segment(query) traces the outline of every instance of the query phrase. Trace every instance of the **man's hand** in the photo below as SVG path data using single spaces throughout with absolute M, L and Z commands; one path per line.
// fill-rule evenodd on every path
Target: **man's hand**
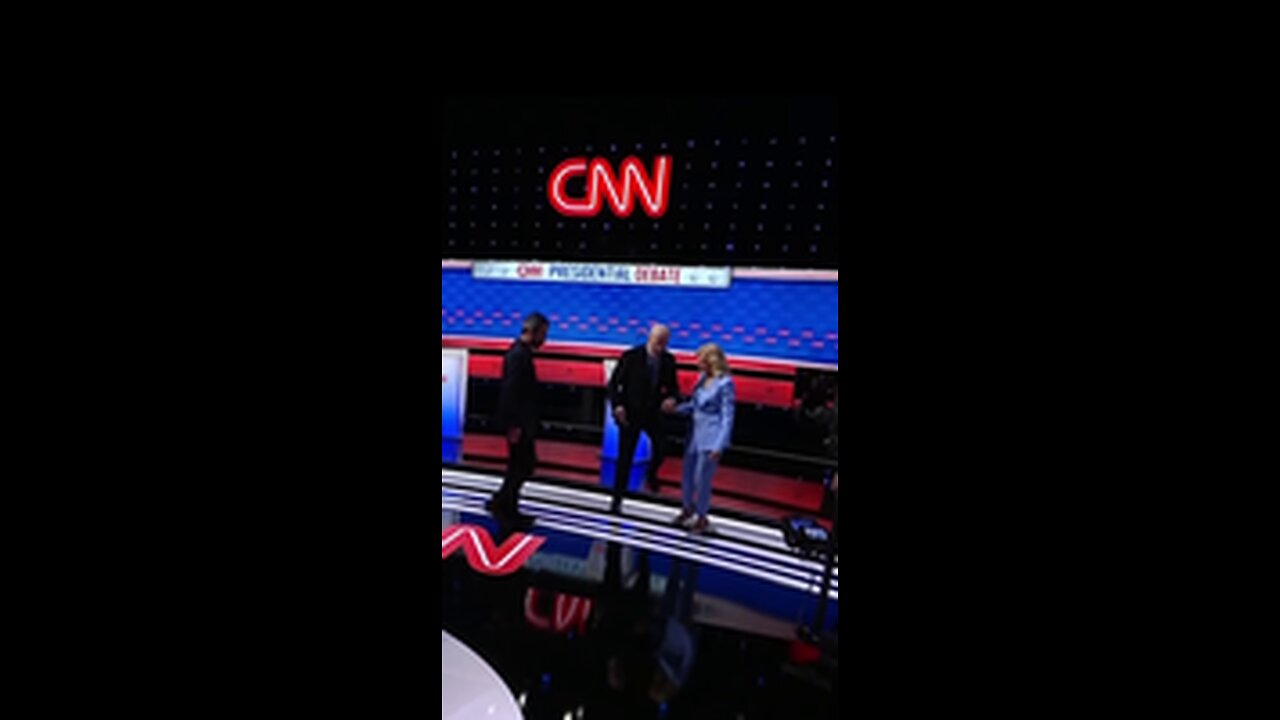
M 838 492 L 838 484 L 839 476 L 837 472 L 833 478 L 832 484 L 832 488 L 833 492 Z
M 613 412 L 616 422 L 620 425 L 627 425 L 627 416 L 625 407 L 619 406 L 614 408 Z
M 507 439 L 510 444 L 518 444 L 522 436 L 522 429 L 519 427 L 513 427 L 508 429 L 507 434 Z
M 677 404 L 675 398 L 667 398 L 662 404 L 661 408 L 664 413 L 669 414 L 674 414 Z

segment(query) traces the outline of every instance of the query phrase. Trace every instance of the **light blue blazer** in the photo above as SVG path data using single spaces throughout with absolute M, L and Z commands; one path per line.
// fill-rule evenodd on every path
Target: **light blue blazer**
M 688 447 L 703 452 L 723 452 L 729 444 L 733 430 L 735 407 L 735 388 L 731 375 L 724 375 L 713 379 L 701 373 L 690 400 L 677 405 L 677 413 L 687 416 L 692 415 L 693 420 L 688 439 Z

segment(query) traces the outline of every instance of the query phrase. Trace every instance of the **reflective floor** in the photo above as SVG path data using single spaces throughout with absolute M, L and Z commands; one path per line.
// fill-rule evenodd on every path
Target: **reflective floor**
M 658 521 L 665 509 L 628 506 L 638 514 L 648 510 L 655 519 L 619 518 L 564 502 L 525 502 L 521 506 L 538 520 L 524 533 L 498 527 L 483 509 L 484 491 L 446 485 L 442 490 L 441 628 L 481 658 L 505 684 L 527 718 L 829 718 L 838 716 L 838 576 L 823 608 L 819 601 L 823 564 L 771 541 L 763 533 L 722 523 L 720 535 L 697 537 Z M 819 623 L 826 632 L 812 633 Z

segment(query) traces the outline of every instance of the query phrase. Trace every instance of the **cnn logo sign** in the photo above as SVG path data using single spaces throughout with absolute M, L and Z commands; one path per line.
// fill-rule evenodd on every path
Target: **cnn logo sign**
M 598 215 L 606 199 L 614 214 L 623 218 L 630 216 L 637 198 L 644 212 L 651 218 L 662 217 L 668 208 L 672 167 L 672 157 L 662 155 L 655 157 L 652 174 L 648 173 L 639 159 L 633 156 L 621 161 L 619 174 L 615 174 L 605 158 L 588 159 L 584 157 L 569 158 L 559 164 L 550 175 L 548 183 L 548 197 L 551 204 L 561 214 L 572 217 L 592 217 Z M 586 175 L 586 196 L 581 198 L 570 198 L 566 192 L 566 184 L 572 178 Z
M 501 546 L 497 546 L 486 529 L 480 526 L 458 525 L 442 530 L 442 561 L 457 551 L 463 551 L 470 566 L 478 572 L 492 576 L 510 575 L 520 569 L 545 542 L 545 538 L 517 533 L 508 538 Z

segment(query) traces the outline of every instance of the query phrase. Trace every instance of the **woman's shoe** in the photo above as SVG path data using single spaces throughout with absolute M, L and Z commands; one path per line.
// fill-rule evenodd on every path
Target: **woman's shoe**
M 694 516 L 693 512 L 686 509 L 681 512 L 672 522 L 672 525 L 679 527 L 687 527 Z
M 693 534 L 703 535 L 709 532 L 709 523 L 708 518 L 704 516 L 699 516 L 690 529 Z

